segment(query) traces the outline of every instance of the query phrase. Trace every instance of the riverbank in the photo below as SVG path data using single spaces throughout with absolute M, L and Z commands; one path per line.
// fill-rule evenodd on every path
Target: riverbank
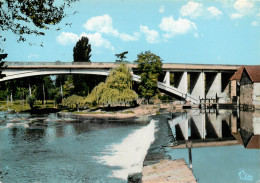
M 171 160 L 165 159 L 163 160 L 162 160 L 158 163 L 152 165 L 144 166 L 142 173 L 143 174 L 142 183 L 168 183 L 166 182 L 173 183 L 195 183 L 197 182 L 191 170 L 186 163 L 184 159 Z
M 128 118 L 141 117 L 145 118 L 146 117 L 157 113 L 158 115 L 159 109 L 157 105 L 141 105 L 141 106 L 114 111 L 108 111 L 100 109 L 93 110 L 91 111 L 87 110 L 78 112 L 74 112 L 75 115 L 87 117 L 108 118 L 119 118 L 123 119 Z

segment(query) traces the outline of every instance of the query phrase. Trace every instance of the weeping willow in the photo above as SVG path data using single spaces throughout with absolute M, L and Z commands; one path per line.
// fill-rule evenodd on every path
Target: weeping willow
M 86 103 L 106 104 L 110 104 L 127 103 L 137 99 L 138 97 L 137 93 L 133 90 L 132 89 L 132 80 L 131 71 L 127 66 L 125 63 L 121 63 L 119 66 L 111 70 L 109 75 L 107 78 L 105 83 L 103 82 L 96 86 L 87 97 L 85 100 Z
M 67 106 L 71 108 L 77 107 L 76 108 L 80 107 L 79 108 L 83 107 L 85 103 L 84 101 L 84 97 L 79 96 L 75 95 L 73 95 L 64 99 L 63 100 L 63 105 Z

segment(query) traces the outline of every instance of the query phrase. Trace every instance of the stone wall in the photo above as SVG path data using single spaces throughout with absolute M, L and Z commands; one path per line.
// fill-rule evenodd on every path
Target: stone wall
M 252 105 L 253 103 L 252 99 L 253 91 L 253 84 L 244 84 L 246 85 L 241 85 L 240 88 L 240 104 L 243 105 Z
M 255 107 L 255 109 L 260 109 L 260 83 L 254 83 L 253 86 L 253 103 Z

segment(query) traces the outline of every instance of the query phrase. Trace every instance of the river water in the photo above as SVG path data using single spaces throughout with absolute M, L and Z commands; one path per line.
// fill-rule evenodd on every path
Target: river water
M 128 174 L 136 173 L 142 171 L 142 164 L 146 153 L 151 143 L 154 139 L 155 121 L 151 121 L 148 125 L 139 125 L 131 123 L 131 121 L 104 119 L 78 118 L 70 116 L 62 116 L 55 114 L 51 114 L 38 116 L 27 114 L 8 114 L 1 112 L 0 117 L 0 182 L 91 182 L 109 182 L 114 183 L 127 182 L 127 178 Z
M 143 164 L 150 164 L 164 158 L 178 159 L 183 157 L 189 164 L 188 149 L 174 149 L 165 147 L 171 142 L 176 145 L 191 141 L 196 142 L 233 140 L 237 139 L 242 145 L 196 148 L 192 148 L 193 172 L 199 183 L 226 183 L 260 182 L 260 151 L 254 147 L 260 144 L 254 143 L 254 138 L 260 136 L 260 114 L 242 113 L 236 114 L 230 110 L 221 110 L 212 112 L 192 111 L 181 114 L 173 114 L 174 118 L 170 119 L 172 115 L 166 114 L 154 116 L 149 124 L 141 124 L 133 123 L 133 120 L 104 119 L 82 118 L 68 115 L 50 114 L 43 115 L 23 114 L 8 114 L 0 111 L 0 183 L 27 182 L 56 182 L 123 183 L 127 182 L 128 175 L 141 172 Z
M 199 111 L 201 110 L 191 110 L 173 119 L 169 120 L 170 127 L 175 138 L 174 142 L 177 145 L 185 144 L 187 142 L 192 143 L 217 142 L 221 142 L 233 140 L 237 140 L 241 145 L 226 146 L 208 147 L 192 148 L 192 164 L 193 172 L 199 183 L 260 183 L 260 132 L 260 111 L 251 112 L 247 111 L 219 110 Z M 178 149 L 166 148 L 166 154 L 170 155 L 173 160 L 184 158 L 187 164 L 190 163 L 188 149 L 184 148 Z

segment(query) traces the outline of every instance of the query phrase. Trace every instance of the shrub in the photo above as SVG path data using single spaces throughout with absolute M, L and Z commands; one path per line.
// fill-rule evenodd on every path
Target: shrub
M 35 96 L 31 95 L 30 95 L 28 96 L 27 97 L 27 101 L 30 106 L 31 109 L 33 109 L 34 104 L 36 101 L 36 100 Z

